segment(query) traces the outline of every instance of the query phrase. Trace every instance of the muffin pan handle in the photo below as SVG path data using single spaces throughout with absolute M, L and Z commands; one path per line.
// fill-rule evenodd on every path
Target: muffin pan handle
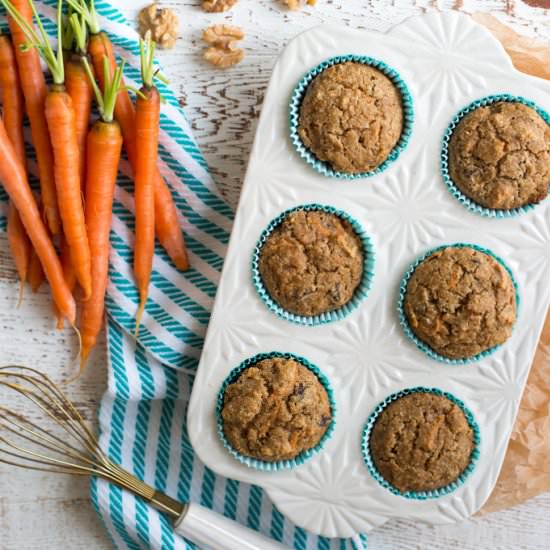
M 266 537 L 260 533 L 247 528 L 242 525 L 198 504 L 190 503 L 186 510 L 175 526 L 176 533 L 191 541 L 206 545 L 216 550 L 284 550 L 289 548 L 271 539 Z

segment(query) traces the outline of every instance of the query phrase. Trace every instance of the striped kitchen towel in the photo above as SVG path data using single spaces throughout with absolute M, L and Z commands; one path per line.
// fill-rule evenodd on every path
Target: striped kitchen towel
M 113 460 L 149 484 L 181 501 L 192 500 L 267 534 L 296 549 L 365 548 L 367 543 L 364 534 L 348 540 L 332 540 L 312 535 L 293 525 L 276 510 L 261 489 L 217 476 L 197 459 L 190 444 L 186 428 L 186 411 L 231 228 L 233 214 L 216 188 L 176 97 L 166 85 L 158 84 L 166 102 L 162 108 L 160 146 L 161 170 L 173 193 L 187 240 L 192 268 L 185 273 L 177 272 L 160 246 L 156 248 L 150 294 L 138 343 L 129 334 L 133 330 L 138 297 L 132 274 L 133 227 L 134 223 L 132 185 L 128 163 L 122 162 L 115 198 L 111 236 L 112 250 L 107 305 L 108 310 L 107 329 L 109 369 L 108 388 L 101 402 L 99 417 L 101 446 Z M 174 534 L 166 518 L 133 495 L 103 481 L 94 479 L 91 484 L 92 500 L 115 546 L 134 550 L 142 548 L 182 549 L 195 547 Z M 107 2 L 96 0 L 101 25 L 109 33 L 117 54 L 127 60 L 125 75 L 129 85 L 139 86 L 139 65 L 137 36 L 120 13 Z M 55 35 L 55 0 L 37 2 L 48 33 Z M 5 228 L 5 207 L 0 226 Z

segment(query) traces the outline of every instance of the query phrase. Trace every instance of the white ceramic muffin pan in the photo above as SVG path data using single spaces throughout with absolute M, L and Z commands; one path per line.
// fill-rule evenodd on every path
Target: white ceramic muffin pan
M 469 102 L 488 95 L 504 93 L 524 96 L 550 112 L 550 83 L 517 72 L 502 47 L 487 31 L 463 15 L 451 12 L 411 18 L 385 34 L 336 26 L 321 26 L 296 37 L 280 55 L 267 91 L 189 409 L 189 432 L 194 449 L 207 466 L 220 475 L 262 486 L 281 512 L 301 527 L 329 537 L 346 537 L 369 530 L 395 516 L 437 524 L 456 522 L 476 512 L 488 498 L 496 482 L 550 299 L 550 198 L 518 218 L 487 219 L 469 211 L 453 198 L 443 182 L 439 167 L 441 139 L 453 116 Z M 298 156 L 289 139 L 288 111 L 292 90 L 307 71 L 334 55 L 363 54 L 383 61 L 398 71 L 407 84 L 414 98 L 415 122 L 408 147 L 388 169 L 374 177 L 352 181 L 334 180 L 318 173 Z M 252 283 L 251 258 L 259 236 L 272 219 L 288 208 L 313 202 L 333 206 L 353 216 L 371 236 L 376 253 L 375 275 L 369 296 L 346 319 L 315 327 L 296 325 L 273 314 L 260 299 Z M 399 284 L 408 265 L 427 249 L 458 241 L 478 244 L 498 254 L 511 268 L 520 287 L 521 303 L 518 320 L 512 338 L 487 359 L 468 365 L 448 366 L 428 358 L 407 339 L 399 325 L 396 304 Z M 227 374 L 243 360 L 260 352 L 290 352 L 307 358 L 330 378 L 337 403 L 336 430 L 322 451 L 296 469 L 265 473 L 242 465 L 224 449 L 216 432 L 215 408 L 218 391 Z M 391 393 L 413 386 L 437 387 L 462 399 L 478 421 L 481 434 L 480 457 L 474 471 L 460 488 L 444 497 L 420 501 L 394 495 L 375 481 L 366 468 L 361 451 L 361 432 L 373 408 Z

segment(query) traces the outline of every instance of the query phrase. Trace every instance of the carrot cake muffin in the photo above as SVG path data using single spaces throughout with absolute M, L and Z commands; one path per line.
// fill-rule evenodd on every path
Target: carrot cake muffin
M 305 146 L 320 160 L 328 163 L 334 170 L 349 173 L 370 172 L 384 162 L 399 140 L 403 129 L 403 111 L 400 93 L 388 77 L 378 70 L 366 64 L 355 62 L 346 62 L 330 66 L 314 78 L 307 88 L 300 110 L 298 133 Z
M 349 223 L 336 215 L 319 210 L 309 211 L 299 210 L 289 214 L 271 234 L 261 248 L 259 262 L 259 270 L 264 285 L 271 298 L 284 309 L 297 315 L 312 316 L 337 309 L 347 303 L 352 297 L 361 280 L 363 271 L 363 249 L 361 241 Z
M 448 358 L 459 359 L 471 357 L 502 343 L 510 337 L 516 317 L 516 293 L 512 279 L 504 267 L 492 256 L 469 247 L 449 247 L 432 254 L 417 267 L 408 282 L 404 303 L 404 311 L 411 329 L 414 334 L 436 352 Z
M 315 374 L 303 365 L 292 359 L 275 357 L 262 360 L 242 372 L 236 381 L 229 385 L 225 391 L 222 415 L 225 436 L 232 447 L 241 454 L 266 461 L 276 461 L 295 458 L 301 453 L 316 446 L 325 434 L 332 420 L 332 413 L 327 392 Z
M 401 397 L 387 406 L 379 415 L 373 427 L 369 444 L 372 458 L 377 470 L 385 480 L 402 493 L 410 491 L 428 491 L 442 488 L 457 480 L 469 464 L 474 445 L 474 434 L 461 408 L 446 397 L 426 392 L 418 392 Z
M 458 124 L 451 137 L 449 145 L 449 173 L 454 184 L 468 197 L 480 205 L 494 209 L 511 209 L 539 202 L 547 196 L 550 183 L 550 127 L 535 110 L 519 102 L 498 102 L 477 109 L 465 116 Z

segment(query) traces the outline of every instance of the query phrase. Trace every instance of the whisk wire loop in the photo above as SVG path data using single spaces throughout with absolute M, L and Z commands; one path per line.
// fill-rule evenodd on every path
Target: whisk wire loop
M 149 502 L 175 519 L 181 518 L 186 506 L 157 491 L 110 460 L 100 447 L 98 440 L 78 410 L 62 390 L 46 375 L 31 367 L 8 366 L 0 368 L 0 390 L 7 390 L 9 398 L 0 404 L 0 462 L 6 464 L 39 471 L 99 477 L 130 491 Z M 19 414 L 17 404 L 11 405 L 15 397 L 22 398 L 34 405 L 33 420 L 26 416 Z M 38 413 L 37 417 L 52 425 L 46 429 L 38 424 L 39 420 L 34 421 L 34 413 Z

